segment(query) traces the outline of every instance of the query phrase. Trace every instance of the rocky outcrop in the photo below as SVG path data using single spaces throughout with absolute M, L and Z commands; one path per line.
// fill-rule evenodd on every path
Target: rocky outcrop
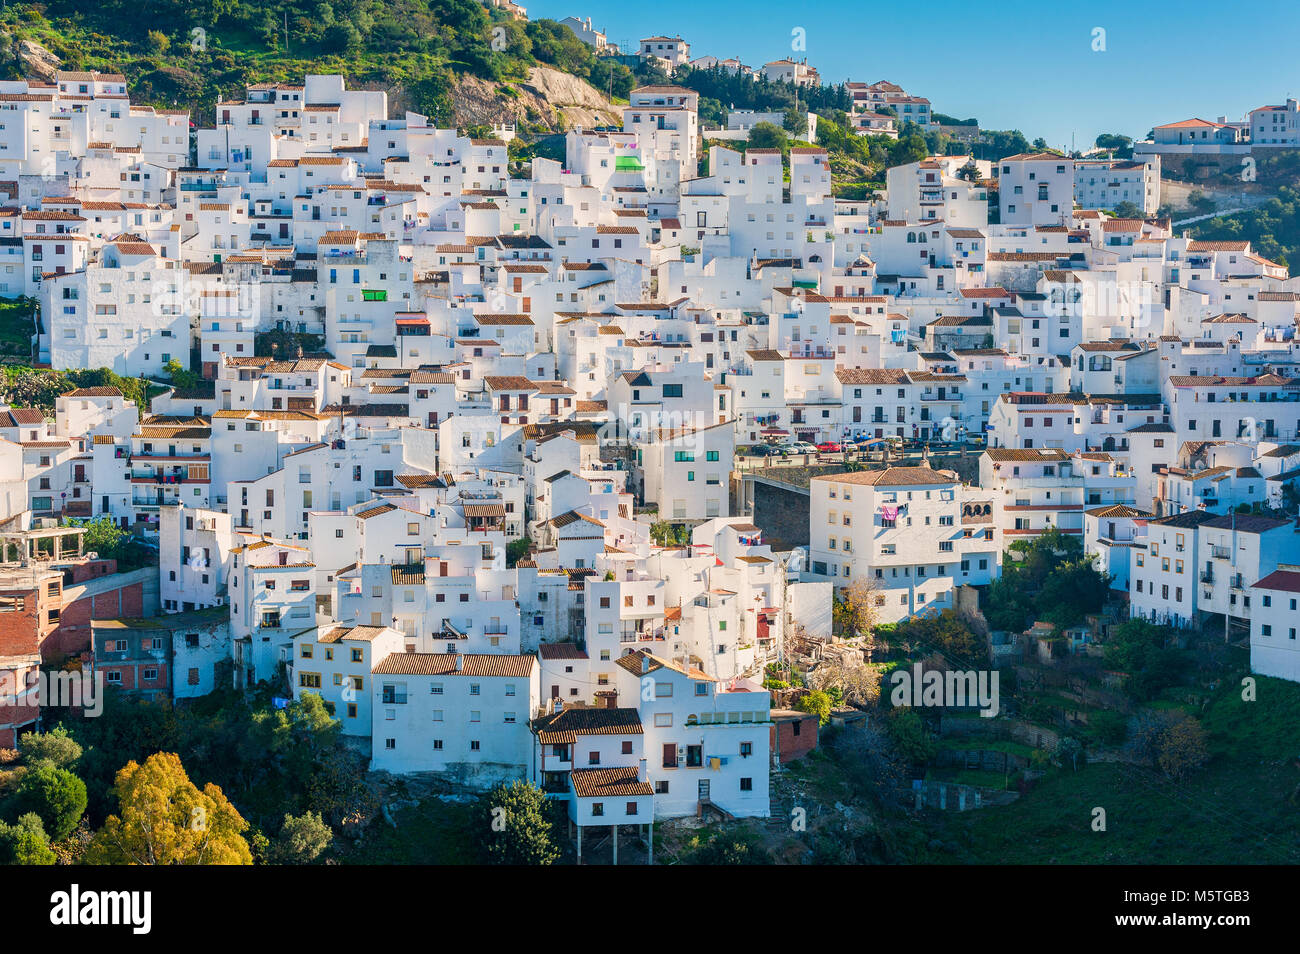
M 20 71 L 25 78 L 52 82 L 61 63 L 61 59 L 38 43 L 25 39 L 19 41 L 15 51 Z
M 462 126 L 525 122 L 541 124 L 558 132 L 582 126 L 586 128 L 622 123 L 618 109 L 588 83 L 574 76 L 543 66 L 532 67 L 526 82 L 511 85 L 495 83 L 472 76 L 461 76 L 450 91 L 457 124 Z

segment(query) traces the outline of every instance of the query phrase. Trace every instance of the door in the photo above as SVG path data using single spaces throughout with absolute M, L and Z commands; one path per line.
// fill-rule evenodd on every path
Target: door
M 676 768 L 678 764 L 677 757 L 677 748 L 676 744 L 664 744 L 663 749 L 663 767 L 668 768 Z
M 558 699 L 560 694 L 560 687 L 557 685 L 551 685 L 550 698 L 553 699 Z
M 706 779 L 701 779 L 698 783 L 698 796 L 700 801 L 705 802 L 709 801 L 710 795 L 710 780 Z

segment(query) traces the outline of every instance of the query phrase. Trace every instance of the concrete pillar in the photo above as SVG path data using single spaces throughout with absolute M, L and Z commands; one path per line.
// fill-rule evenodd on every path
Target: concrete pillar
M 582 865 L 582 826 L 577 823 L 577 864 Z
M 612 831 L 612 862 L 615 867 L 618 863 L 618 824 L 611 825 Z
M 965 788 L 958 788 L 958 811 L 966 811 L 966 801 L 967 793 Z
M 652 819 L 648 826 L 648 864 L 653 867 L 653 840 L 654 836 L 653 829 L 653 821 Z
M 923 791 L 920 787 L 915 790 L 915 810 L 920 811 L 923 807 Z
M 939 787 L 939 806 L 940 810 L 946 810 L 947 796 L 947 790 L 946 785 L 941 784 Z

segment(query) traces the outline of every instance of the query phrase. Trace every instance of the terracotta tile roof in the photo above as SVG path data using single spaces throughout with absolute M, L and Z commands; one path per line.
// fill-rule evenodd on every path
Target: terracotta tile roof
M 336 643 L 343 639 L 371 642 L 385 631 L 386 627 L 378 626 L 361 626 L 349 627 L 339 626 L 318 635 L 316 641 L 320 643 Z
M 923 466 L 904 466 L 878 470 L 819 475 L 811 478 L 816 481 L 830 481 L 834 483 L 873 486 L 911 486 L 942 485 L 955 483 L 957 479 L 951 472 L 939 471 Z
M 561 659 L 589 659 L 587 652 L 579 647 L 576 643 L 567 642 L 559 643 L 544 643 L 539 646 L 539 655 L 542 660 Z
M 627 735 L 644 734 L 638 710 L 634 708 L 609 708 L 567 707 L 557 713 L 536 719 L 533 724 L 543 745 L 573 744 L 579 735 Z
M 374 675 L 456 676 L 528 678 L 537 664 L 536 656 L 529 655 L 407 653 L 391 653 L 371 669 Z M 457 669 L 458 659 L 462 668 Z
M 1300 593 L 1300 572 L 1288 570 L 1277 570 L 1263 578 L 1253 585 L 1253 588 L 1276 590 L 1295 593 Z
M 639 650 L 619 657 L 615 663 L 628 672 L 638 676 L 649 674 L 663 668 L 669 669 L 692 679 L 711 682 L 719 681 L 693 666 L 684 668 L 676 661 L 661 658 L 643 650 Z M 644 667 L 642 660 L 646 660 Z
M 1086 511 L 1089 516 L 1101 518 L 1134 518 L 1145 519 L 1153 517 L 1153 513 L 1137 509 L 1125 504 L 1116 504 L 1111 506 L 1098 508 Z
M 574 769 L 570 774 L 570 780 L 576 796 L 580 798 L 623 797 L 631 797 L 653 795 L 653 787 L 647 782 L 639 781 L 639 769 L 634 766 L 625 767 L 594 769 Z

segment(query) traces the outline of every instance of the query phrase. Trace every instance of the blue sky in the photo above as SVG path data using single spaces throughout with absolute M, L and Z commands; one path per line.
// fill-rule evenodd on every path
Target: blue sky
M 1300 95 L 1300 70 L 1289 68 L 1300 32 L 1300 5 L 1291 0 L 1260 0 L 1238 4 L 1207 0 L 1154 4 L 1133 0 L 1092 0 L 1084 10 L 1053 0 L 930 0 L 929 4 L 813 1 L 801 6 L 788 0 L 661 0 L 614 3 L 585 0 L 522 0 L 531 18 L 589 17 L 618 43 L 660 33 L 680 34 L 691 43 L 691 55 L 737 56 L 753 67 L 791 54 L 791 31 L 798 26 L 806 31 L 806 55 L 827 82 L 890 80 L 932 101 L 934 110 L 961 118 L 976 117 L 984 128 L 1020 128 L 1031 140 L 1040 134 L 1053 146 L 1089 145 L 1100 131 L 1142 137 L 1153 125 L 1192 117 L 1240 119 L 1248 109 Z M 1093 29 L 1105 29 L 1105 52 L 1093 52 Z

